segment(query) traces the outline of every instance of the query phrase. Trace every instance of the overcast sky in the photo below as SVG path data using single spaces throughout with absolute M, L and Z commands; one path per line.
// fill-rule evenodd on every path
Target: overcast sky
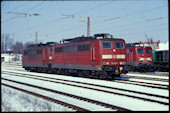
M 128 43 L 143 41 L 147 41 L 147 37 L 149 38 L 153 38 L 153 41 L 165 42 L 169 41 L 168 24 L 168 0 L 124 0 L 90 1 L 60 1 L 1 1 L 1 34 L 10 34 L 10 37 L 17 41 L 25 42 L 30 41 L 35 41 L 35 34 L 37 31 L 38 37 L 38 41 L 43 43 L 53 41 L 58 42 L 63 39 L 72 38 L 84 35 L 87 36 L 87 17 L 90 17 L 90 35 L 94 35 L 96 33 L 108 33 L 112 34 L 114 38 L 122 38 Z M 34 14 L 41 14 L 35 17 Z

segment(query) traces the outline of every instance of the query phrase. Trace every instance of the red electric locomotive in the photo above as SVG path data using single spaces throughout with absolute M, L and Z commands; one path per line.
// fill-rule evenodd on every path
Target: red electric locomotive
M 52 62 L 52 45 L 57 44 L 53 42 L 49 42 L 46 44 L 41 44 L 43 43 L 31 45 L 27 47 L 28 48 L 23 50 L 22 60 L 22 64 L 23 68 L 25 68 L 27 70 L 34 71 L 43 72 L 47 72 L 49 71 L 48 67 L 50 67 L 50 65 Z
M 149 47 L 145 47 L 143 44 L 137 43 L 129 43 L 131 44 L 126 44 L 126 63 L 127 63 L 126 67 L 127 71 L 148 71 L 148 70 L 153 68 L 153 64 L 152 60 L 153 62 L 152 55 L 152 48 L 148 46 Z
M 125 73 L 124 69 L 125 63 L 126 65 L 125 56 L 125 41 L 122 39 L 117 39 L 112 37 L 112 35 L 106 34 L 97 34 L 93 36 L 95 37 L 79 37 L 72 39 L 66 39 L 62 41 L 65 42 L 69 42 L 58 45 L 53 46 L 54 56 L 53 55 L 54 61 L 52 67 L 55 71 L 57 73 L 78 73 L 79 76 L 86 76 L 84 77 L 90 76 L 96 78 L 105 78 L 110 75 L 116 74 L 118 75 L 121 73 Z
M 59 74 L 72 74 L 80 76 L 104 79 L 110 76 L 114 77 L 116 75 L 120 75 L 121 73 L 125 73 L 124 67 L 126 63 L 126 56 L 125 41 L 122 39 L 113 38 L 112 35 L 108 34 L 97 34 L 92 37 L 84 37 L 84 36 L 71 39 L 67 39 L 63 40 L 63 43 L 60 42 L 60 44 L 54 45 L 52 47 L 52 51 L 50 56 L 49 51 L 45 51 L 47 55 L 46 63 L 46 67 L 36 67 L 37 70 L 45 70 L 49 72 L 53 72 Z M 51 46 L 45 46 L 44 49 L 47 49 L 51 47 Z M 40 62 L 42 62 L 43 54 L 41 60 Z M 24 61 L 23 64 L 25 63 Z M 23 65 L 26 66 L 28 65 Z

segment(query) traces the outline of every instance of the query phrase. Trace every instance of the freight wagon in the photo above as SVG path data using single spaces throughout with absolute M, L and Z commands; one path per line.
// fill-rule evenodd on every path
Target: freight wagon
M 162 51 L 152 51 L 154 65 L 154 69 L 158 71 L 169 71 L 169 50 L 164 50 Z

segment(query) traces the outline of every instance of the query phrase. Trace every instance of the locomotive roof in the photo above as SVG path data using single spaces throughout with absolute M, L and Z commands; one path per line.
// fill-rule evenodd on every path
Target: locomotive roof
M 108 33 L 101 33 L 99 34 L 94 34 L 94 36 L 86 37 L 84 35 L 80 37 L 71 38 L 67 39 L 64 39 L 62 40 L 63 44 L 68 43 L 82 42 L 87 41 L 98 40 L 102 39 L 103 40 L 124 40 L 120 38 L 113 38 L 113 36 Z M 55 42 L 49 42 L 45 43 L 34 44 L 27 46 L 26 50 L 27 49 L 32 49 L 44 47 L 49 46 L 57 45 L 60 43 Z M 99 39 L 98 38 L 98 37 L 103 37 Z M 61 40 L 60 42 L 61 45 Z
M 143 43 L 141 46 L 141 43 L 126 43 L 126 47 L 144 47 Z
M 36 44 L 32 44 L 28 46 L 27 47 L 26 49 L 41 48 L 42 47 L 51 46 L 59 44 L 60 43 L 54 42 L 48 42 L 46 43 L 42 43 Z
M 113 38 L 113 36 L 108 33 L 102 33 L 100 34 L 94 34 L 94 36 L 86 37 L 84 37 L 84 35 L 80 37 L 71 38 L 67 39 L 64 39 L 62 40 L 64 44 L 65 42 L 68 43 L 81 42 L 86 41 L 99 40 L 98 37 L 102 37 L 103 40 L 111 40 L 109 39 L 114 40 L 124 40 L 120 38 Z M 107 37 L 110 36 L 110 38 Z

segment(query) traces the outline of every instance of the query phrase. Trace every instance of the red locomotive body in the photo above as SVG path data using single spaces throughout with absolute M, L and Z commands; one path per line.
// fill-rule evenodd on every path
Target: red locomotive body
M 125 41 L 122 39 L 112 38 L 112 35 L 106 34 L 97 34 L 93 36 L 95 37 L 79 37 L 71 39 L 67 39 L 63 40 L 63 44 L 59 44 L 51 46 L 48 46 L 42 47 L 43 49 L 40 59 L 38 59 L 36 59 L 40 61 L 29 61 L 32 59 L 30 59 L 31 55 L 25 56 L 24 54 L 24 58 L 23 65 L 26 69 L 30 69 L 27 67 L 32 65 L 25 65 L 28 63 L 33 63 L 37 64 L 39 62 L 43 65 L 41 67 L 38 65 L 33 65 L 34 68 L 36 66 L 36 70 L 38 70 L 52 72 L 59 74 L 78 74 L 78 76 L 88 77 L 99 78 L 104 79 L 102 78 L 107 78 L 108 76 L 112 76 L 122 74 L 120 73 L 125 73 L 124 67 L 126 63 L 126 55 Z M 44 65 L 43 62 L 44 54 L 46 55 Z M 51 48 L 52 48 L 51 51 L 47 50 Z M 38 54 L 37 56 L 33 57 L 38 58 Z M 29 50 L 26 50 L 23 52 L 27 51 Z M 35 47 L 34 50 L 36 50 Z
M 22 61 L 22 66 L 27 70 L 36 71 L 41 72 L 41 71 L 45 72 L 49 70 L 45 67 L 49 67 L 49 66 L 52 62 L 52 49 L 51 45 L 52 47 L 51 43 L 46 43 L 48 44 L 43 44 L 31 45 L 26 49 L 23 50 Z
M 152 48 L 150 47 L 143 47 L 145 46 L 138 43 L 133 43 L 131 44 L 126 44 L 126 63 L 127 63 L 126 67 L 132 71 L 145 71 L 151 69 L 153 65 L 152 60 L 153 62 L 152 57 Z

